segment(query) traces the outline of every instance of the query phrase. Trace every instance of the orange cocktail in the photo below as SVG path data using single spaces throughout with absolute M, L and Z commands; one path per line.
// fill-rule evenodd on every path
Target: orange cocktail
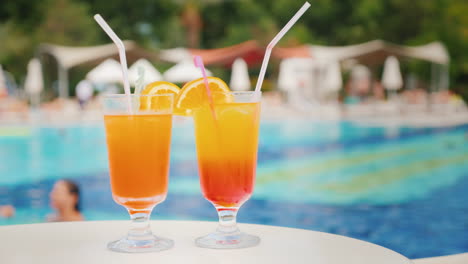
M 105 122 L 108 151 L 111 184 L 114 200 L 118 203 L 128 208 L 131 212 L 141 210 L 151 207 L 165 199 L 168 185 L 169 158 L 171 137 L 172 115 L 168 114 L 144 114 L 142 115 L 105 115 Z
M 165 93 L 175 85 L 163 82 L 149 84 L 139 95 L 105 95 L 103 99 L 104 119 L 108 152 L 110 175 L 110 182 L 114 201 L 128 209 L 132 222 L 130 230 L 124 238 L 109 243 L 108 248 L 113 251 L 124 252 L 147 252 L 164 250 L 173 247 L 173 241 L 165 238 L 154 236 L 150 228 L 149 220 L 153 208 L 167 197 L 168 179 L 174 93 Z M 175 92 L 179 88 L 175 87 Z
M 260 106 L 259 102 L 249 103 L 241 103 L 233 102 L 214 105 L 215 118 L 210 107 L 206 106 L 194 111 L 195 129 L 200 179 L 201 186 L 204 196 L 217 207 L 238 207 L 248 199 L 252 193 L 254 185 L 257 157 Z
M 195 135 L 201 187 L 204 197 L 217 208 L 219 219 L 219 225 L 215 232 L 196 239 L 196 244 L 201 247 L 214 248 L 240 248 L 253 246 L 258 244 L 260 239 L 256 236 L 240 232 L 236 224 L 236 215 L 242 204 L 250 198 L 254 188 L 256 168 L 259 130 L 260 102 L 260 93 L 248 92 L 213 92 L 212 103 L 206 102 L 199 107 L 193 110 L 195 129 Z
M 259 131 L 260 102 L 261 92 L 232 92 L 224 81 L 215 77 L 207 77 L 206 80 L 202 78 L 188 82 L 177 94 L 175 106 L 175 113 L 194 117 L 196 147 L 197 151 L 200 182 L 204 197 L 214 205 L 217 210 L 219 218 L 219 224 L 216 231 L 196 239 L 196 244 L 201 247 L 222 249 L 229 248 L 243 248 L 257 245 L 260 241 L 259 237 L 241 232 L 236 225 L 236 216 L 241 205 L 249 199 L 254 189 Z

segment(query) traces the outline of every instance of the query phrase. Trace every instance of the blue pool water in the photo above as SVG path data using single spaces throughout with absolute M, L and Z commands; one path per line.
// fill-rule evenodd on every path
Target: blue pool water
M 361 239 L 382 245 L 412 258 L 468 252 L 468 125 L 440 128 L 374 127 L 345 122 L 336 123 L 291 120 L 262 122 L 256 188 L 253 197 L 241 208 L 238 221 L 245 222 L 302 228 L 339 234 Z M 17 211 L 13 219 L 0 219 L 0 225 L 42 222 L 50 211 L 48 195 L 56 179 L 71 178 L 78 182 L 82 190 L 82 206 L 87 220 L 127 219 L 126 211 L 112 201 L 107 171 L 107 159 L 103 127 L 97 124 L 59 127 L 0 127 L 0 204 L 13 204 Z M 201 195 L 198 179 L 192 123 L 187 120 L 178 121 L 174 126 L 172 148 L 169 194 L 167 200 L 156 208 L 153 219 L 216 220 L 216 212 Z

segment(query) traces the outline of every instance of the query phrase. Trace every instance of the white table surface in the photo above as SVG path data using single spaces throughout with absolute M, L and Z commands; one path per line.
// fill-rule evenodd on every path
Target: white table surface
M 462 254 L 457 254 L 445 256 L 434 257 L 417 259 L 412 260 L 414 264 L 467 264 L 468 262 L 468 253 L 460 253 Z
M 169 221 L 152 221 L 151 225 L 154 233 L 175 240 L 175 245 L 172 249 L 160 252 L 133 254 L 111 252 L 106 248 L 107 242 L 114 240 L 125 234 L 130 223 L 126 221 L 98 221 L 96 222 L 76 222 L 5 226 L 0 227 L 0 264 L 15 264 L 26 263 L 30 264 L 79 263 L 87 264 L 128 263 L 136 264 L 147 263 L 199 263 L 203 264 L 222 263 L 295 263 L 336 264 L 340 263 L 353 264 L 405 264 L 412 263 L 407 258 L 391 250 L 366 242 L 341 236 L 305 230 L 261 225 L 240 224 L 240 230 L 257 235 L 262 239 L 260 245 L 252 248 L 229 250 L 219 250 L 199 248 L 195 246 L 194 239 L 216 229 L 217 222 Z

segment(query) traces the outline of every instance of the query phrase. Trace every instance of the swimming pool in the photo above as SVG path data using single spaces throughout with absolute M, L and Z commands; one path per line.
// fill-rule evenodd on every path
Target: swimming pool
M 392 249 L 412 258 L 468 252 L 468 125 L 438 128 L 383 127 L 363 125 L 351 122 L 316 122 L 300 119 L 284 121 L 263 121 L 261 127 L 256 189 L 252 198 L 240 209 L 239 222 L 245 222 L 302 228 L 339 234 L 369 241 Z M 0 127 L 0 204 L 13 204 L 18 210 L 13 219 L 0 219 L 0 225 L 41 222 L 49 212 L 48 194 L 57 178 L 72 178 L 78 182 L 82 190 L 82 206 L 87 220 L 128 219 L 126 211 L 112 201 L 108 180 L 106 149 L 103 128 L 100 124 L 78 125 L 57 127 Z M 192 122 L 178 119 L 173 130 L 169 194 L 167 200 L 156 208 L 153 219 L 217 220 L 216 212 L 201 195 L 197 174 L 196 156 Z

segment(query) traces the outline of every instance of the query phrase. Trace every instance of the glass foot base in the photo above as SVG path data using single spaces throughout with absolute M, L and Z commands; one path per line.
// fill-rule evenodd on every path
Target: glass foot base
M 130 240 L 126 238 L 119 240 L 111 242 L 107 245 L 108 249 L 118 252 L 131 253 L 155 252 L 169 249 L 173 247 L 174 243 L 172 240 L 160 237 L 152 236 L 151 238 L 143 240 Z
M 240 232 L 230 233 L 223 233 L 218 231 L 213 233 L 212 233 L 202 237 L 196 238 L 195 242 L 197 246 L 205 248 L 218 249 L 235 249 L 252 247 L 258 245 L 260 242 L 260 238 L 256 236 Z

